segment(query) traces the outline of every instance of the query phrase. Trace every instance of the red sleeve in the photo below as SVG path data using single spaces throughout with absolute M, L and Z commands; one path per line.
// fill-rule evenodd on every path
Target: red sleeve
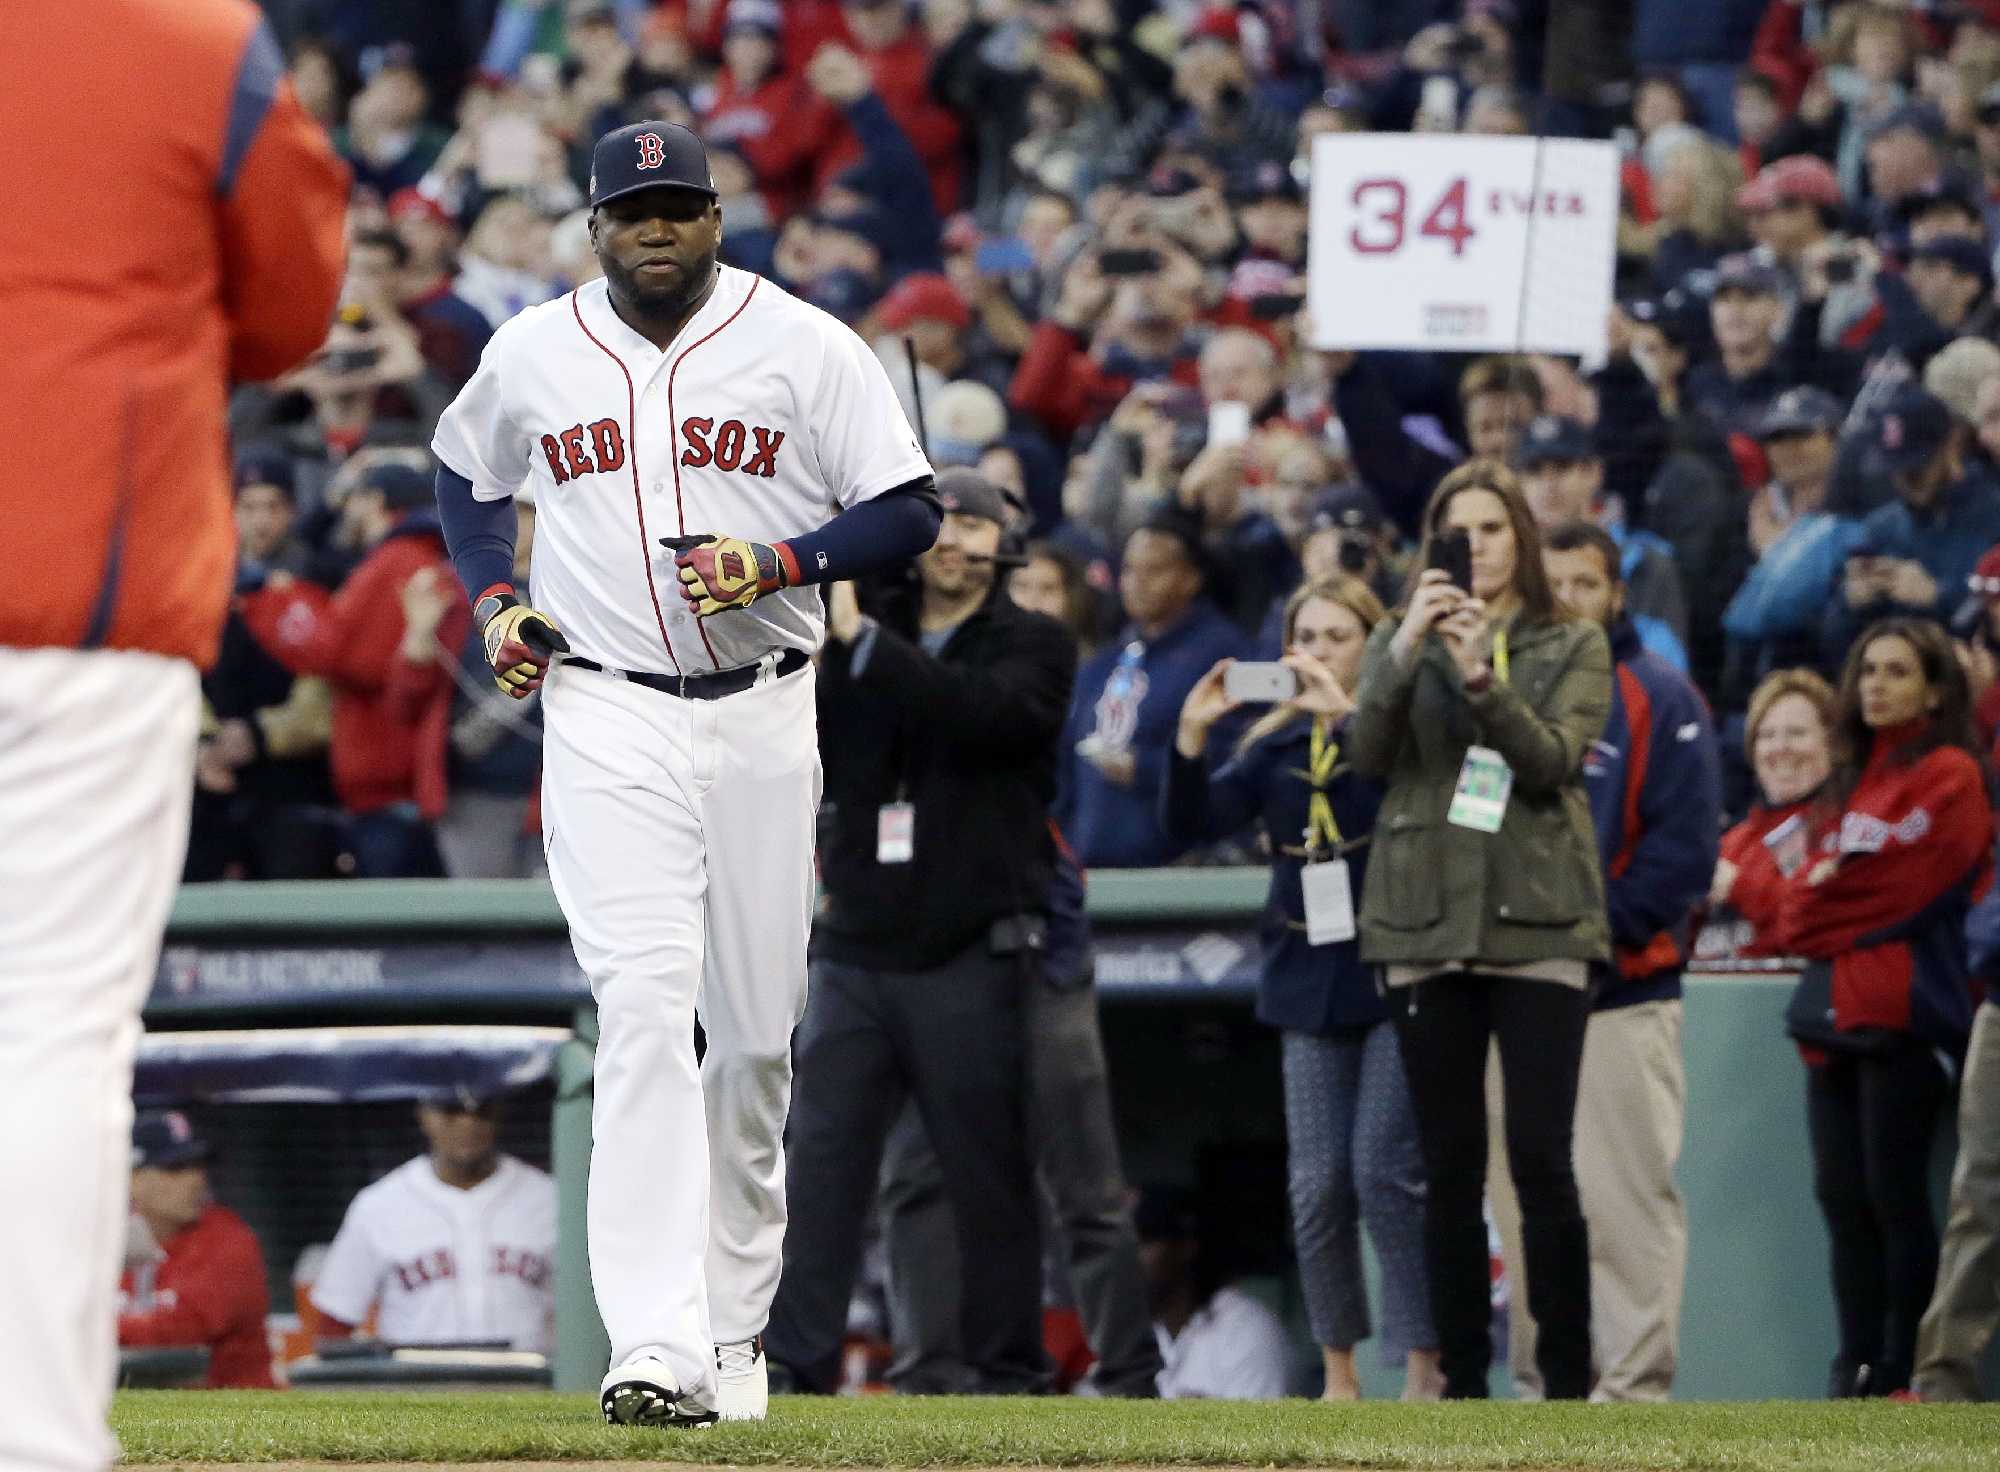
M 281 597 L 274 606 L 263 594 L 245 601 L 245 619 L 260 644 L 293 673 L 319 675 L 351 690 L 371 692 L 382 688 L 401 633 L 400 589 L 402 580 L 399 559 L 372 557 L 362 563 L 334 595 L 322 603 Z
M 1762 72 L 1780 85 L 1779 102 L 1787 113 L 1795 109 L 1802 93 L 1818 65 L 1815 55 L 1803 40 L 1803 6 L 1796 0 L 1771 0 L 1753 38 L 1749 63 L 1752 69 Z
M 1978 767 L 1965 753 L 1946 748 L 1924 757 L 1906 809 L 1889 820 L 1892 828 L 1920 810 L 1928 814 L 1928 829 L 1912 844 L 1891 836 L 1878 851 L 1845 853 L 1835 871 L 1820 884 L 1789 886 L 1784 898 L 1780 928 L 1788 950 L 1814 957 L 1831 957 L 1854 947 L 1864 936 L 1915 916 L 1963 880 L 1984 858 L 1992 842 L 1992 813 Z
M 1103 378 L 1097 364 L 1088 357 L 1080 337 L 1054 321 L 1044 320 L 1035 326 L 1009 387 L 1009 398 L 1014 408 L 1040 420 L 1060 437 L 1067 439 L 1086 421 L 1093 389 Z
M 224 306 L 231 324 L 231 372 L 239 380 L 267 380 L 293 368 L 324 341 L 345 272 L 345 221 L 350 176 L 320 127 L 299 105 L 268 27 L 258 27 L 238 69 L 218 196 Z M 239 131 L 246 137 L 240 156 L 233 153 Z
M 736 144 L 761 183 L 788 186 L 795 182 L 794 176 L 807 169 L 831 136 L 844 124 L 837 111 L 816 95 L 798 78 L 787 82 L 778 103 L 767 110 L 773 124 L 770 131 L 760 137 L 743 137 Z
M 176 1299 L 171 1305 L 119 1316 L 118 1341 L 121 1345 L 146 1346 L 214 1344 L 234 1326 L 263 1315 L 269 1303 L 263 1264 L 254 1236 L 244 1227 L 224 1219 L 204 1222 L 194 1229 L 200 1237 L 179 1260 L 171 1260 L 162 1273 L 164 1286 L 171 1287 Z
M 1782 950 L 1774 944 L 1783 896 L 1790 886 L 1763 843 L 1763 825 L 1745 821 L 1725 835 L 1722 846 L 1722 857 L 1737 865 L 1738 873 L 1730 892 L 1728 906 L 1751 924 L 1756 932 L 1757 948 L 1774 952 Z
M 440 647 L 436 657 L 424 664 L 414 664 L 403 656 L 400 640 L 388 664 L 384 685 L 385 705 L 392 718 L 404 725 L 414 726 L 420 721 L 442 687 L 447 687 L 452 679 L 446 661 L 456 661 L 469 635 L 471 616 L 469 608 L 462 603 L 454 603 L 442 617 L 435 636 Z

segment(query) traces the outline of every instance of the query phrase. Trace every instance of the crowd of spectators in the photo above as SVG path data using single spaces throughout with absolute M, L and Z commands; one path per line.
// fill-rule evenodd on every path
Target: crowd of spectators
M 1283 852 L 1253 789 L 1196 797 L 1218 661 L 1278 657 L 1299 635 L 1297 589 L 1328 589 L 1362 631 L 1411 595 L 1433 489 L 1466 461 L 1511 468 L 1519 547 L 1614 548 L 1622 618 L 1603 618 L 1620 671 L 1641 651 L 1694 682 L 1719 733 L 1722 811 L 1734 822 L 1707 899 L 1759 948 L 1826 960 L 1829 1017 L 1871 985 L 1900 993 L 1899 1016 L 1848 1015 L 1962 1054 L 1968 1016 L 1911 1019 L 1912 996 L 1966 994 L 1964 939 L 1936 902 L 1979 886 L 1992 822 L 1978 796 L 1933 877 L 1898 869 L 1888 910 L 1842 910 L 1843 889 L 1771 871 L 1773 830 L 1834 793 L 1833 831 L 1897 823 L 1909 795 L 1877 770 L 1943 749 L 1984 764 L 2000 732 L 2000 315 L 2000 7 L 1837 0 L 1333 0 L 664 0 L 506 0 L 470 31 L 460 8 L 316 3 L 288 39 L 294 83 L 353 168 L 348 287 L 323 351 L 284 382 L 236 394 L 238 597 L 208 692 L 190 878 L 534 873 L 539 730 L 534 705 L 496 699 L 450 578 L 427 488 L 429 430 L 501 322 L 596 275 L 582 204 L 592 140 L 639 117 L 686 123 L 705 137 L 725 219 L 722 255 L 841 318 L 877 349 L 911 411 L 921 395 L 933 464 L 975 467 L 1008 497 L 1015 599 L 1061 616 L 1081 658 L 1058 750 L 1056 818 L 1084 868 L 1265 861 Z M 1608 136 L 1621 152 L 1616 304 L 1601 358 L 1321 351 L 1303 315 L 1311 140 L 1332 131 Z M 1910 1220 L 1912 1182 L 1871 1176 L 1888 1130 L 1873 1080 L 1923 1052 L 1827 1062 L 1798 1022 L 1812 1072 L 1813 1140 L 1843 1309 L 1838 1394 L 1904 1383 L 1937 1252 L 1934 1227 Z M 1897 721 L 1868 715 L 1869 680 L 1917 690 Z M 1900 982 L 1855 977 L 1855 949 L 1897 951 Z M 1575 1394 L 1588 1375 L 1567 1322 L 1555 1351 Z M 1923 1081 L 1922 1124 L 1944 1107 L 1950 1071 Z M 534 507 L 521 505 L 520 561 L 530 560 Z

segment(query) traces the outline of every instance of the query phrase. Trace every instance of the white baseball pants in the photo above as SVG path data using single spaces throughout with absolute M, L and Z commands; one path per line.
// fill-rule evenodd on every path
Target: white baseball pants
M 184 661 L 144 653 L 0 648 L 0 807 L 7 833 L 0 845 L 0 1203 L 0 1470 L 18 1472 L 105 1468 L 117 1454 L 105 1420 L 116 1372 L 115 1300 L 128 1215 L 132 1072 L 143 1002 L 157 973 L 161 936 L 185 857 L 200 699 L 197 671 Z
M 593 1283 L 615 1365 L 652 1353 L 671 1365 L 683 1390 L 714 1403 L 714 1344 L 746 1340 L 764 1329 L 780 1270 L 786 1217 L 783 1133 L 791 1095 L 791 1036 L 804 1010 L 816 808 L 820 792 L 813 668 L 713 701 L 686 699 L 594 672 L 557 668 L 545 689 L 543 820 L 550 878 L 599 1009 L 587 1230 Z M 698 1070 L 693 1036 L 698 1010 L 707 1044 Z

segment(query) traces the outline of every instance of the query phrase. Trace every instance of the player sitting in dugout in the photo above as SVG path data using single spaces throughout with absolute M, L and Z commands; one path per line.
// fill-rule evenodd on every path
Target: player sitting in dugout
M 131 1221 L 119 1293 L 118 1340 L 120 1347 L 203 1346 L 211 1351 L 206 1382 L 209 1388 L 274 1388 L 266 1321 L 268 1293 L 264 1259 L 254 1233 L 238 1215 L 212 1201 L 207 1170 L 213 1148 L 178 1110 L 139 1115 L 132 1132 Z
M 309 1289 L 326 1337 L 346 1337 L 376 1312 L 376 1335 L 386 1344 L 506 1348 L 547 1354 L 554 1340 L 553 1273 L 558 1193 L 550 1175 L 498 1149 L 501 1100 L 461 1084 L 419 1104 L 416 1118 L 430 1148 L 357 1194 Z

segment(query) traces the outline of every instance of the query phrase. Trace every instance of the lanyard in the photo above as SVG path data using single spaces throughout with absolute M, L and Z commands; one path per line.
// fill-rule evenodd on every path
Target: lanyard
M 1320 720 L 1312 722 L 1308 769 L 1308 776 L 1313 789 L 1308 805 L 1308 821 L 1304 837 L 1309 854 L 1323 846 L 1330 851 L 1341 846 L 1342 837 L 1325 790 L 1337 766 L 1340 750 L 1339 743 L 1328 740 Z
M 1510 658 L 1507 631 L 1503 627 L 1495 631 L 1493 644 L 1492 663 L 1495 676 L 1501 683 L 1507 683 L 1509 679 Z

